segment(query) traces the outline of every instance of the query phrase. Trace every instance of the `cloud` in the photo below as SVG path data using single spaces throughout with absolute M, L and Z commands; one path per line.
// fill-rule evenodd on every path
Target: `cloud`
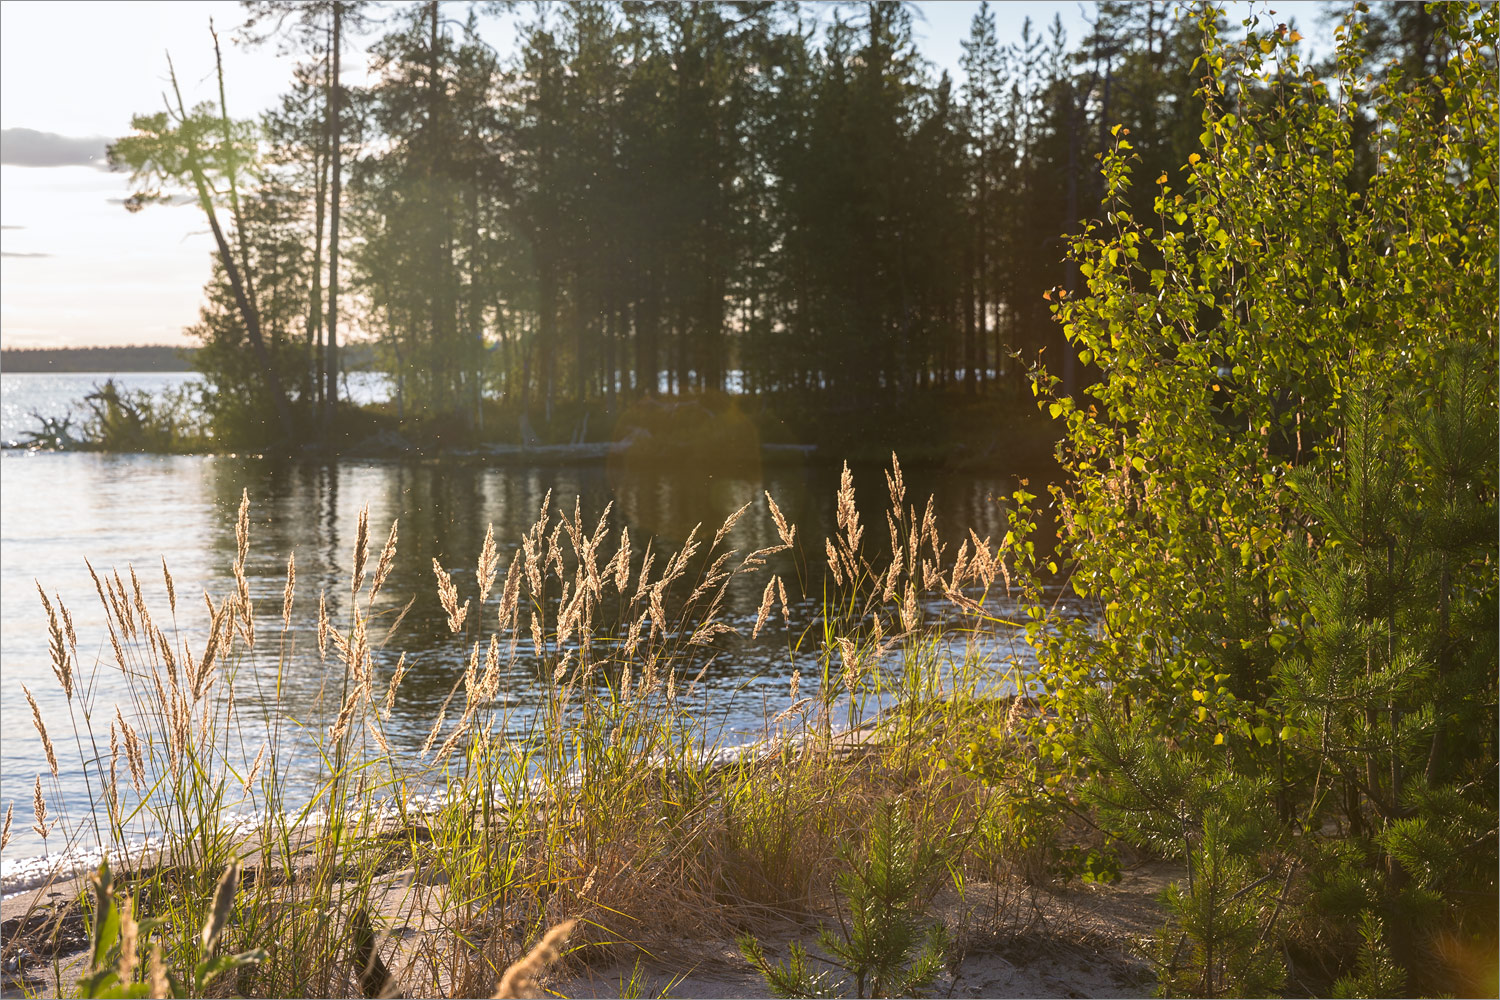
M 9 128 L 0 131 L 0 164 L 40 167 L 91 165 L 107 170 L 106 148 L 112 140 L 104 136 L 75 137 L 25 128 Z
M 53 256 L 52 254 L 40 252 L 22 252 L 0 251 L 0 257 L 7 258 L 48 258 Z

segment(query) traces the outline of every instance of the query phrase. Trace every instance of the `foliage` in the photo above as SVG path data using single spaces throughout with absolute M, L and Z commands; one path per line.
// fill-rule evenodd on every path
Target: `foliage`
M 87 410 L 82 429 L 83 438 L 88 448 L 119 452 L 147 452 L 168 453 L 194 449 L 204 444 L 204 432 L 198 412 L 199 402 L 188 387 L 156 393 L 123 389 L 111 378 L 97 386 L 82 400 Z
M 918 840 L 910 822 L 899 811 L 899 804 L 889 802 L 876 816 L 860 853 L 845 851 L 845 869 L 836 878 L 839 900 L 837 933 L 825 926 L 817 940 L 833 965 L 851 977 L 857 997 L 921 996 L 943 970 L 948 939 L 944 925 L 938 921 L 923 926 L 923 909 L 944 863 L 935 844 Z M 770 964 L 759 942 L 749 934 L 739 938 L 742 955 L 761 973 L 775 996 L 841 996 L 844 985 L 831 971 L 813 972 L 809 954 L 801 944 L 792 942 L 787 963 Z
M 1164 745 L 1146 718 L 1120 719 L 1102 697 L 1091 698 L 1082 749 L 1099 774 L 1084 790 L 1102 825 L 1121 838 L 1155 854 L 1180 859 L 1186 866 L 1185 884 L 1172 885 L 1162 897 L 1171 920 L 1160 930 L 1155 949 L 1159 986 L 1166 994 L 1268 996 L 1280 986 L 1283 973 L 1274 940 L 1267 932 L 1275 922 L 1276 894 L 1275 874 L 1262 874 L 1263 850 L 1276 825 L 1266 802 L 1266 783 L 1217 767 L 1197 754 L 1176 752 Z
M 486 399 L 505 399 L 551 437 L 558 408 L 658 395 L 737 391 L 839 415 L 856 394 L 883 393 L 904 407 L 922 391 L 985 393 L 1011 407 L 1024 395 L 1024 353 L 1065 351 L 1040 293 L 1075 276 L 1057 234 L 1074 224 L 1093 195 L 1088 160 L 1106 138 L 1100 122 L 1117 119 L 1162 133 L 1149 155 L 1165 163 L 1195 129 L 1185 87 L 1197 37 L 1162 4 L 1103 6 L 1090 37 L 1071 47 L 1060 23 L 1003 40 L 985 3 L 966 40 L 962 81 L 934 72 L 921 53 L 907 5 L 867 0 L 819 17 L 810 5 L 759 3 L 509 5 L 410 3 L 378 22 L 362 1 L 250 2 L 240 39 L 254 45 L 275 35 L 303 55 L 280 105 L 255 123 L 230 120 L 225 102 L 140 116 L 114 155 L 139 181 L 134 208 L 182 189 L 208 213 L 221 245 L 200 323 L 202 369 L 216 387 L 215 440 L 259 447 L 328 435 L 340 326 L 376 340 L 402 417 L 458 422 L 469 437 L 485 432 Z M 369 87 L 337 81 L 337 24 L 353 32 L 379 27 Z M 495 15 L 510 19 L 516 47 L 496 52 L 485 43 Z
M 277 439 L 276 408 L 266 388 L 264 372 L 255 354 L 247 348 L 246 328 L 221 264 L 214 264 L 197 321 L 184 331 L 200 343 L 192 363 L 203 379 L 202 408 L 215 446 L 226 449 L 263 448 Z M 295 411 L 301 428 L 308 418 L 302 365 L 303 357 L 292 341 L 289 304 L 276 291 L 277 286 L 269 281 L 260 285 L 260 300 L 266 303 L 259 313 L 270 338 L 267 354 L 283 384 L 297 387 Z M 248 209 L 235 231 L 244 235 L 252 268 L 260 260 L 274 261 L 278 254 L 298 253 L 263 224 L 259 197 L 246 199 Z
M 268 954 L 260 947 L 233 954 L 218 954 L 219 945 L 232 912 L 238 880 L 238 866 L 232 863 L 216 887 L 208 917 L 198 938 L 202 956 L 192 967 L 191 987 L 164 965 L 160 941 L 151 937 L 156 931 L 169 929 L 170 919 L 134 917 L 133 897 L 120 897 L 106 860 L 90 880 L 94 893 L 88 970 L 79 980 L 77 996 L 87 998 L 125 998 L 202 996 L 206 987 L 221 974 L 262 962 Z M 148 952 L 148 962 L 141 963 L 140 951 Z
M 272 355 L 277 344 L 267 344 L 248 241 L 250 205 L 242 203 L 241 190 L 254 176 L 258 150 L 254 125 L 229 117 L 219 38 L 209 26 L 214 42 L 219 90 L 218 107 L 206 102 L 188 110 L 169 58 L 169 68 L 175 107 L 164 95 L 165 111 L 132 117 L 132 133 L 110 145 L 108 152 L 111 168 L 129 171 L 135 191 L 124 204 L 133 213 L 152 203 L 171 203 L 170 188 L 183 189 L 205 215 L 215 242 L 216 277 L 227 289 L 235 320 L 253 354 L 257 378 L 249 385 L 269 404 L 282 440 L 296 437 L 294 419 L 283 390 L 281 372 Z M 228 234 L 219 219 L 219 208 L 227 208 L 235 218 L 236 230 Z
M 1362 102 L 1362 18 L 1340 27 L 1336 80 L 1326 82 L 1301 64 L 1289 29 L 1248 18 L 1243 42 L 1223 42 L 1213 17 L 1201 18 L 1203 127 L 1182 188 L 1161 172 L 1150 217 L 1131 207 L 1135 154 L 1128 128 L 1116 127 L 1114 148 L 1102 157 L 1104 220 L 1085 224 L 1070 253 L 1088 283 L 1087 296 L 1062 296 L 1053 308 L 1065 334 L 1102 377 L 1082 393 L 1066 395 L 1057 376 L 1039 371 L 1035 387 L 1067 435 L 1059 451 L 1070 481 L 1056 492 L 1067 550 L 1066 584 L 1101 607 L 1100 624 L 1050 620 L 1037 608 L 1033 627 L 1051 702 L 1065 722 L 1047 743 L 1051 760 L 1092 775 L 1092 793 L 1114 830 L 1189 861 L 1190 880 L 1171 895 L 1172 930 L 1162 986 L 1207 995 L 1272 990 L 1280 976 L 1313 991 L 1359 969 L 1368 989 L 1396 982 L 1374 956 L 1369 917 L 1377 916 L 1406 989 L 1473 989 L 1433 953 L 1444 934 L 1469 946 L 1494 938 L 1496 353 L 1496 78 L 1497 10 L 1486 6 L 1430 5 L 1445 54 L 1413 82 L 1394 69 Z M 1377 164 L 1365 187 L 1355 173 L 1362 135 L 1370 135 Z

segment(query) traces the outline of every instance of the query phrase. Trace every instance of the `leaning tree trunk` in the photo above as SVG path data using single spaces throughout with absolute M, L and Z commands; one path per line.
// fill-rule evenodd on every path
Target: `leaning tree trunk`
M 265 373 L 267 384 L 282 432 L 288 441 L 295 439 L 295 426 L 291 409 L 285 396 L 279 375 L 266 346 L 259 323 L 259 316 L 247 291 L 244 279 L 214 211 L 207 180 L 200 165 L 194 158 L 189 164 L 200 203 L 208 219 L 220 259 L 230 284 L 236 304 L 245 325 L 246 333 L 258 363 Z

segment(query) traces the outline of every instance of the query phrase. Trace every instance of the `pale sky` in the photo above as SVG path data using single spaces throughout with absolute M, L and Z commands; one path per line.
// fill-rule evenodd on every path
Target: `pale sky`
M 247 119 L 274 105 L 290 80 L 293 57 L 278 57 L 275 42 L 248 50 L 230 41 L 243 16 L 239 4 L 228 0 L 173 0 L 169 2 L 105 2 L 101 0 L 5 0 L 0 5 L 0 130 L 25 129 L 54 134 L 50 143 L 8 132 L 0 155 L 0 339 L 6 347 L 189 343 L 182 330 L 196 320 L 203 286 L 210 273 L 211 240 L 197 206 L 153 206 L 131 215 L 119 203 L 129 192 L 128 178 L 80 161 L 108 139 L 128 133 L 131 115 L 161 110 L 170 50 L 188 104 L 216 98 L 209 20 L 213 18 L 223 44 L 231 116 Z M 961 78 L 957 65 L 977 0 L 919 3 L 925 17 L 916 26 L 920 49 L 934 64 Z M 1026 16 L 1043 29 L 1059 14 L 1072 42 L 1083 36 L 1093 5 L 1068 1 L 994 4 L 1002 45 L 1016 39 Z M 1318 24 L 1315 3 L 1273 3 L 1283 20 L 1294 15 L 1306 35 Z M 362 38 L 345 55 L 346 83 L 360 83 L 366 73 Z M 507 53 L 510 33 L 497 23 L 489 40 Z

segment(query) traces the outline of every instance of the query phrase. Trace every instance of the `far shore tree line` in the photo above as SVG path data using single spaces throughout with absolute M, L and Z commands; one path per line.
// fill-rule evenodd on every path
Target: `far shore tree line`
M 159 345 L 110 346 L 50 348 L 6 348 L 0 352 L 0 370 L 9 373 L 88 372 L 106 373 L 162 371 L 169 372 L 192 371 L 194 349 Z
M 177 346 L 158 344 L 64 347 L 7 347 L 0 351 L 0 370 L 9 373 L 96 373 L 103 374 L 196 371 L 199 348 L 194 346 Z M 367 370 L 373 366 L 373 353 L 369 344 L 356 342 L 341 352 L 343 370 Z
M 215 266 L 193 334 L 219 439 L 308 440 L 326 433 L 336 412 L 340 348 L 352 338 L 374 343 L 378 367 L 392 375 L 399 415 L 482 425 L 486 400 L 500 400 L 545 426 L 559 401 L 615 406 L 622 398 L 728 390 L 755 395 L 788 394 L 816 405 L 944 391 L 1022 400 L 1038 360 L 1073 386 L 1085 375 L 1050 316 L 1049 296 L 1075 292 L 1079 274 L 1064 262 L 1066 239 L 1101 194 L 1097 158 L 1117 123 L 1129 129 L 1145 173 L 1178 175 L 1198 135 L 1200 27 L 1165 3 L 1098 2 L 1086 37 L 1072 44 L 1059 22 L 1003 40 L 987 3 L 974 16 L 956 81 L 924 59 L 913 37 L 919 9 L 904 3 L 575 3 L 531 6 L 427 1 L 388 9 L 355 0 L 250 1 L 235 39 L 296 52 L 301 58 L 281 105 L 252 122 L 233 119 L 221 70 L 218 101 L 188 108 L 175 88 L 167 110 L 137 117 L 110 155 L 139 185 L 132 210 L 184 189 L 196 197 L 216 238 Z M 1373 59 L 1427 59 L 1434 28 L 1419 4 L 1373 13 Z M 374 36 L 370 87 L 343 86 L 340 60 L 352 35 Z M 481 38 L 481 17 L 514 17 L 515 51 L 498 53 Z

